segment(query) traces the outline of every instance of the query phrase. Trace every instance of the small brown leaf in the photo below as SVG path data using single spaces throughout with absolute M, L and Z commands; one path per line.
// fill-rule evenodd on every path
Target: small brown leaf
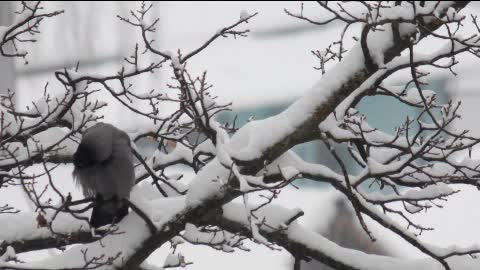
M 42 213 L 43 212 L 39 212 L 36 218 L 37 222 L 37 228 L 47 227 L 48 222 L 47 221 L 45 217 Z

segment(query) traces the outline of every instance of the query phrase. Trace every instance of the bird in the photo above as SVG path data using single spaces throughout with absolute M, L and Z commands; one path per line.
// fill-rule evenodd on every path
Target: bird
M 73 174 L 74 181 L 80 186 L 86 198 L 95 198 L 91 215 L 89 222 L 91 227 L 96 229 L 106 225 L 110 225 L 120 222 L 128 213 L 128 199 L 135 182 L 134 166 L 130 139 L 127 133 L 110 124 L 99 122 L 85 130 L 79 145 L 73 156 L 73 163 L 74 167 Z

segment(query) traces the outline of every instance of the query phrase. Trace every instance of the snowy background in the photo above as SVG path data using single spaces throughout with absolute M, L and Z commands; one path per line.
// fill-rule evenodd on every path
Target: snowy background
M 161 19 L 157 41 L 162 50 L 175 51 L 179 48 L 187 52 L 200 44 L 220 27 L 238 18 L 241 10 L 260 13 L 248 26 L 251 30 L 249 37 L 240 39 L 221 39 L 189 63 L 190 70 L 197 73 L 206 70 L 220 100 L 233 102 L 233 108 L 239 111 L 290 103 L 309 89 L 322 75 L 312 67 L 317 64 L 310 51 L 323 48 L 337 37 L 339 28 L 333 27 L 314 28 L 288 16 L 283 12 L 284 8 L 295 10 L 299 8 L 299 3 L 291 2 L 274 3 L 266 2 L 160 2 L 154 10 Z M 18 94 L 18 102 L 23 105 L 43 94 L 42 87 L 46 81 L 55 82 L 52 71 L 67 65 L 73 66 L 77 60 L 86 63 L 80 70 L 92 72 L 104 72 L 116 70 L 124 55 L 128 54 L 138 39 L 137 33 L 127 27 L 116 18 L 115 14 L 125 14 L 136 4 L 107 2 L 98 3 L 52 2 L 47 7 L 65 9 L 66 14 L 45 22 L 40 40 L 29 51 L 29 64 L 25 66 L 22 60 L 15 63 L 15 88 Z M 480 225 L 480 211 L 466 211 L 480 203 L 478 191 L 469 188 L 451 198 L 444 209 L 434 209 L 416 218 L 423 223 L 435 226 L 436 230 L 422 234 L 421 239 L 440 246 L 480 244 L 480 236 L 477 232 Z M 186 269 L 217 269 L 227 267 L 231 269 L 292 269 L 292 258 L 287 251 L 272 251 L 266 247 L 250 244 L 251 252 L 236 251 L 232 254 L 214 251 L 210 248 L 185 245 L 180 248 L 188 261 L 194 261 Z M 325 231 L 336 214 L 335 210 L 340 196 L 322 185 L 310 185 L 299 190 L 288 188 L 282 192 L 277 202 L 289 208 L 301 206 L 305 213 L 302 222 L 318 231 Z M 476 136 L 480 135 L 480 126 L 478 122 L 478 105 L 480 101 L 480 93 L 476 82 L 478 59 L 462 59 L 456 69 L 461 76 L 454 77 L 449 74 L 438 74 L 440 78 L 445 79 L 444 89 L 451 98 L 463 100 L 463 119 L 461 128 L 469 128 Z M 368 222 L 380 240 L 376 245 L 386 248 L 393 255 L 408 258 L 423 256 L 417 250 L 374 223 Z M 110 122 L 128 131 L 136 124 L 135 119 L 127 119 L 119 106 L 110 105 L 105 111 L 105 121 Z M 54 178 L 65 193 L 74 192 L 75 196 L 81 196 L 72 181 L 70 164 L 55 171 Z M 0 199 L 23 209 L 29 209 L 19 189 L 14 193 L 10 187 L 7 191 L 0 190 Z M 166 73 L 155 77 L 145 77 L 140 83 L 145 90 L 170 80 L 171 74 Z M 149 261 L 161 264 L 170 248 L 167 244 L 150 256 Z M 27 259 L 42 258 L 48 254 L 38 253 L 21 254 Z M 475 3 L 468 6 L 469 11 L 480 9 L 480 4 Z M 188 173 L 179 165 L 178 170 L 187 174 L 184 181 L 188 183 Z M 56 91 L 53 83 L 51 91 Z

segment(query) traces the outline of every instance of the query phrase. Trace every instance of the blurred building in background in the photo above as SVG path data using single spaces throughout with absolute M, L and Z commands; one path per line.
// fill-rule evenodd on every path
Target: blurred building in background
M 331 219 L 323 230 L 319 230 L 319 232 L 328 239 L 343 247 L 364 251 L 366 253 L 371 254 L 391 256 L 395 255 L 395 250 L 384 244 L 373 242 L 371 240 L 363 230 L 359 224 L 351 206 L 347 200 L 342 198 L 337 198 L 335 201 L 334 218 Z M 313 260 L 308 262 L 302 261 L 300 269 L 305 270 L 331 270 L 333 269 L 317 261 Z
M 13 90 L 15 87 L 15 78 L 16 74 L 15 70 L 14 59 L 10 58 L 2 57 L 0 54 L 0 94 L 3 94 L 7 92 L 7 88 Z M 0 1 L 0 26 L 5 26 L 9 25 L 13 22 L 13 18 L 12 5 L 9 1 Z
M 138 38 L 134 28 L 128 27 L 116 17 L 116 14 L 126 16 L 131 8 L 135 8 L 138 3 L 126 2 L 98 2 L 52 1 L 42 3 L 46 10 L 64 10 L 64 13 L 51 19 L 44 20 L 40 27 L 41 33 L 36 36 L 38 41 L 34 44 L 29 44 L 25 46 L 29 53 L 27 57 L 28 65 L 24 64 L 23 59 L 16 61 L 16 89 L 18 100 L 18 106 L 22 107 L 39 98 L 43 93 L 43 88 L 48 81 L 49 83 L 48 91 L 54 94 L 64 91 L 52 73 L 56 70 L 69 69 L 78 67 L 80 72 L 95 74 L 110 74 L 118 72 L 122 66 L 125 57 L 130 56 Z M 105 112 L 107 122 L 116 122 L 116 117 L 111 116 L 117 114 L 122 108 L 112 103 Z M 101 93 L 101 98 L 107 101 L 114 101 L 107 93 Z M 145 83 L 151 87 L 152 80 Z M 19 3 L 11 2 L 14 8 Z

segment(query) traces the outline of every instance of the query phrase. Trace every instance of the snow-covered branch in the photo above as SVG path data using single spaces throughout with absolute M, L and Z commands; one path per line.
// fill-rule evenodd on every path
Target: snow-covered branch
M 12 25 L 6 26 L 0 26 L 0 55 L 7 57 L 20 57 L 25 58 L 28 52 L 24 49 L 21 48 L 22 43 L 29 43 L 36 42 L 36 37 L 40 32 L 39 28 L 42 21 L 46 18 L 58 16 L 64 12 L 63 10 L 48 12 L 44 12 L 44 8 L 42 5 L 41 1 L 22 1 L 19 6 L 19 10 L 15 12 L 16 16 Z

